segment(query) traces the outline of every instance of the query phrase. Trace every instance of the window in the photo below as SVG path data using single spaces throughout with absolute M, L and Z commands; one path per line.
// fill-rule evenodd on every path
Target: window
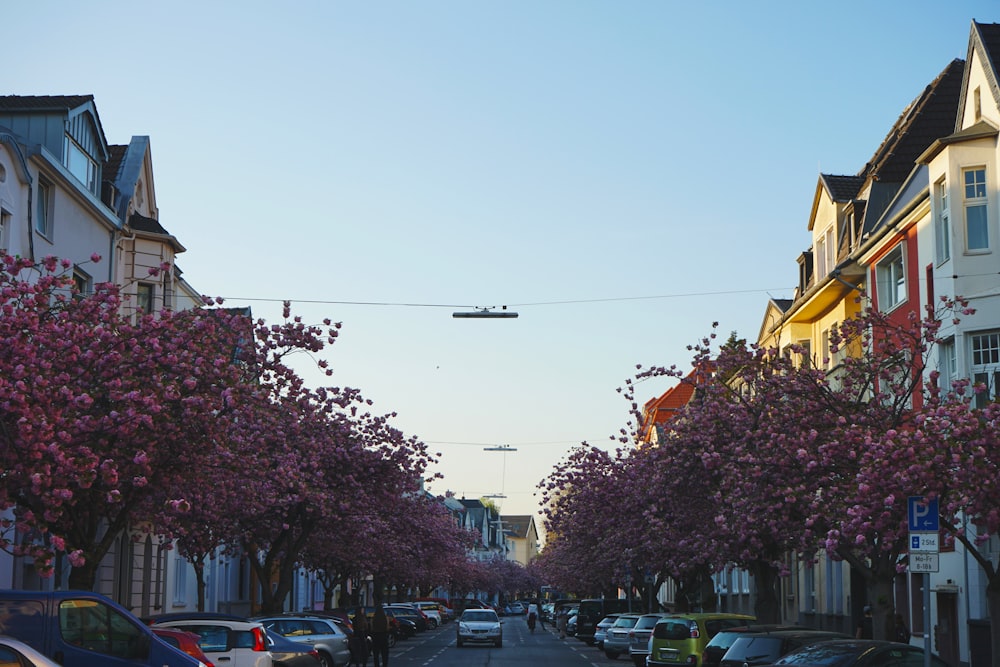
M 823 369 L 829 369 L 831 364 L 830 343 L 830 333 L 828 329 L 821 331 L 821 354 L 822 356 L 821 361 Z
M 182 606 L 186 604 L 187 592 L 187 561 L 181 557 L 175 557 L 174 562 L 174 580 L 173 605 Z
M 74 268 L 73 275 L 73 279 L 78 298 L 88 295 L 92 292 L 92 278 L 85 272 L 78 268 Z
M 137 626 L 116 610 L 93 599 L 67 599 L 59 603 L 59 628 L 61 636 L 66 642 L 93 652 L 125 659 L 138 659 L 143 651 L 142 632 Z
M 816 242 L 815 258 L 817 263 L 816 272 L 816 276 L 818 280 L 824 278 L 833 270 L 835 263 L 835 256 L 836 252 L 833 227 L 831 225 Z
M 985 167 L 963 170 L 964 182 L 964 205 L 966 229 L 966 249 L 970 251 L 981 251 L 989 249 L 989 242 L 987 221 L 987 201 Z
M 50 184 L 39 179 L 37 195 L 38 196 L 35 226 L 36 231 L 46 237 L 51 238 L 53 229 L 52 210 L 52 188 Z
M 137 287 L 136 306 L 137 312 L 150 314 L 153 313 L 154 303 L 154 295 L 155 285 L 148 283 L 138 283 Z
M 0 210 L 0 254 L 6 254 L 8 247 L 8 235 L 10 234 L 11 224 L 11 214 L 5 211 Z
M 880 311 L 887 312 L 893 309 L 906 299 L 906 287 L 902 246 L 898 246 L 876 266 L 876 285 Z
M 68 136 L 64 139 L 65 147 L 65 166 L 86 188 L 89 191 L 96 194 L 97 166 L 95 162 Z
M 946 181 L 942 179 L 935 186 L 935 197 L 937 206 L 935 231 L 936 235 L 936 246 L 935 250 L 937 263 L 941 264 L 950 259 L 950 243 L 951 239 L 950 218 L 950 213 L 948 205 L 948 194 Z
M 956 347 L 953 337 L 938 344 L 938 373 L 939 371 L 938 385 L 944 393 L 952 390 L 952 384 L 957 378 L 957 364 Z
M 972 353 L 971 378 L 975 385 L 985 385 L 986 390 L 974 395 L 974 405 L 979 409 L 998 397 L 998 390 L 1000 378 L 1000 330 L 969 335 Z

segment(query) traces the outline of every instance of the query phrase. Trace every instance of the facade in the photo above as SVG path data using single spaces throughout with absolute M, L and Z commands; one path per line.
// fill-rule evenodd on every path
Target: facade
M 799 259 L 799 287 L 792 302 L 769 302 L 757 342 L 783 350 L 796 342 L 806 350 L 802 362 L 824 367 L 835 382 L 839 358 L 851 351 L 830 351 L 829 332 L 834 324 L 871 305 L 898 322 L 936 308 L 941 297 L 964 296 L 976 313 L 946 324 L 929 367 L 939 372 L 938 385 L 947 389 L 954 380 L 967 379 L 988 387 L 974 399 L 979 405 L 998 398 L 1000 386 L 1000 169 L 1000 93 L 996 63 L 1000 62 L 1000 25 L 972 23 L 966 60 L 954 60 L 900 116 L 875 154 L 858 174 L 847 176 L 821 174 L 808 224 L 813 244 Z M 939 572 L 928 575 L 931 595 L 930 627 L 924 627 L 923 574 L 901 574 L 896 581 L 895 602 L 918 642 L 930 633 L 934 651 L 950 664 L 989 664 L 989 623 L 985 598 L 987 579 L 978 563 L 960 547 L 941 550 Z M 814 565 L 792 560 L 785 620 L 850 632 L 866 604 L 863 583 L 847 565 L 822 557 Z M 993 536 L 981 550 L 997 566 L 1000 542 Z M 910 399 L 918 405 L 922 387 L 917 387 Z
M 186 248 L 159 223 L 149 137 L 135 135 L 127 145 L 108 144 L 93 96 L 0 96 L 0 250 L 36 261 L 48 256 L 69 260 L 76 285 L 84 294 L 100 283 L 110 282 L 120 287 L 126 299 L 124 306 L 137 314 L 191 308 L 202 304 L 199 295 L 183 278 L 175 260 Z M 141 616 L 192 608 L 197 598 L 192 565 L 145 533 L 137 541 L 123 533 L 101 564 L 97 589 Z M 251 580 L 246 560 L 218 558 L 209 562 L 209 608 L 237 612 L 250 610 Z M 35 589 L 64 586 L 69 564 L 59 560 L 55 579 L 40 579 L 29 562 L 4 554 L 0 556 L 0 587 Z M 170 265 L 153 277 L 148 270 Z
M 506 540 L 510 546 L 509 558 L 527 566 L 536 558 L 539 552 L 539 538 L 534 515 L 505 515 L 501 517 L 505 531 Z

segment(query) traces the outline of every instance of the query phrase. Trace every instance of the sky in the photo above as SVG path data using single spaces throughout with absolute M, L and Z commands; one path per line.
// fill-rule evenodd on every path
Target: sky
M 324 353 L 335 374 L 324 378 L 305 357 L 296 365 L 311 383 L 356 387 L 406 435 L 416 435 L 440 455 L 431 491 L 475 498 L 491 494 L 504 515 L 538 513 L 538 485 L 581 441 L 613 451 L 619 430 L 629 427 L 630 407 L 617 390 L 643 366 L 691 366 L 690 346 L 713 330 L 755 340 L 769 299 L 793 297 L 798 257 L 811 243 L 807 220 L 820 173 L 852 175 L 860 171 L 906 106 L 955 58 L 966 59 L 971 22 L 1000 23 L 1000 3 L 990 1 L 686 2 L 641 0 L 371 1 L 331 0 L 156 2 L 34 0 L 4 6 L 5 95 L 93 95 L 109 143 L 126 145 L 133 135 L 150 136 L 158 219 L 187 249 L 176 262 L 195 289 L 278 323 L 284 299 L 306 323 L 343 322 L 340 339 Z M 452 312 L 506 307 L 517 319 L 454 319 Z M 639 402 L 655 398 L 674 383 L 663 378 L 638 384 Z

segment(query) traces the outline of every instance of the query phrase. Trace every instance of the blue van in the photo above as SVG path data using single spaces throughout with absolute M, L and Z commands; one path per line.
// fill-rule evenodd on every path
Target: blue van
M 156 638 L 148 627 L 127 610 L 100 594 L 82 591 L 32 591 L 0 590 L 0 633 L 21 640 L 65 667 L 206 667 L 203 663 Z

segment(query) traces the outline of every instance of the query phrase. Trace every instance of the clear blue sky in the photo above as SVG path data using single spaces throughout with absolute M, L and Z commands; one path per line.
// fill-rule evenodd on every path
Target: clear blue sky
M 337 384 L 360 387 L 380 412 L 397 412 L 396 425 L 442 452 L 438 490 L 473 496 L 500 493 L 505 514 L 536 512 L 535 486 L 576 442 L 606 445 L 628 419 L 628 407 L 616 391 L 638 365 L 688 365 L 688 346 L 720 321 L 720 332 L 755 339 L 768 297 L 788 298 L 797 279 L 796 257 L 811 244 L 806 222 L 819 173 L 854 174 L 861 169 L 905 106 L 955 58 L 965 58 L 971 21 L 1000 22 L 997 1 L 801 2 L 542 1 L 242 2 L 35 1 L 4 6 L 5 94 L 93 94 L 110 143 L 126 144 L 132 135 L 150 135 L 160 222 L 188 248 L 177 262 L 196 289 L 274 321 L 285 298 L 311 323 L 327 317 L 344 322 L 342 338 L 328 353 Z M 507 304 L 521 314 L 518 320 L 454 320 L 451 311 Z M 643 402 L 670 386 L 650 382 L 640 387 Z M 501 443 L 518 449 L 506 454 L 482 451 Z

